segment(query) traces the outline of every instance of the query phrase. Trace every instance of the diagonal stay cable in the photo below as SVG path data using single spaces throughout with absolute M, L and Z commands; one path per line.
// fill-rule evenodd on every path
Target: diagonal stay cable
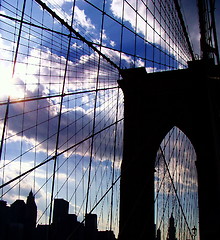
M 20 43 L 22 33 L 22 29 L 24 16 L 26 4 L 26 0 L 24 0 L 23 3 L 22 11 L 21 20 L 19 28 L 18 38 L 16 42 L 16 49 L 13 62 L 12 74 L 12 78 L 14 77 L 15 71 L 18 55 L 18 54 Z M 5 112 L 4 123 L 2 131 L 1 141 L 0 150 L 0 162 L 1 160 L 2 154 L 4 142 L 4 140 L 6 129 L 7 122 L 8 118 L 10 102 L 10 96 L 8 96 L 7 101 L 6 109 Z
M 81 94 L 90 93 L 98 91 L 103 91 L 117 89 L 120 87 L 118 86 L 114 86 L 112 87 L 104 88 L 92 89 L 81 91 L 72 92 L 68 93 L 52 95 L 42 96 L 32 98 L 28 98 L 16 100 L 11 100 L 10 103 L 11 104 L 26 102 L 40 100 L 52 98 L 63 97 L 75 95 Z M 2 105 L 6 105 L 7 103 L 7 101 L 3 101 L 5 102 L 0 102 L 0 106 Z
M 162 186 L 163 182 L 164 181 L 166 172 L 165 173 L 162 180 L 157 192 L 157 194 L 154 201 L 155 203 L 159 195 L 160 190 Z M 160 145 L 160 150 L 161 152 L 162 150 L 161 155 L 163 151 L 164 153 L 164 149 L 165 149 L 168 142 L 169 140 L 170 142 L 170 139 L 174 131 L 174 128 L 173 128 L 171 133 L 170 134 L 168 139 L 166 143 L 163 148 L 163 150 Z M 170 160 L 167 166 L 167 170 L 168 169 L 170 162 Z M 176 141 L 175 144 L 176 146 Z M 173 150 L 172 153 L 173 155 Z
M 192 47 L 190 41 L 189 36 L 187 32 L 187 31 L 183 18 L 181 10 L 179 5 L 178 0 L 174 0 L 175 7 L 178 14 L 179 19 L 181 24 L 182 29 L 187 43 L 190 54 L 192 58 L 192 60 L 196 60 L 195 59 Z
M 70 35 L 72 39 L 83 40 L 78 37 L 68 34 L 63 33 L 58 31 L 52 30 L 48 28 L 37 25 L 30 22 L 23 21 L 23 24 L 29 25 L 46 31 L 58 34 L 63 36 L 70 37 Z M 94 42 L 87 40 L 88 42 L 94 46 L 100 47 L 121 53 L 122 51 L 123 50 L 117 50 L 109 46 L 103 45 L 99 44 L 101 43 Z M 0 13 L 0 17 L 3 17 L 9 19 L 13 21 L 20 22 L 20 20 Z M 148 60 L 146 61 L 152 62 L 152 60 L 148 58 L 144 57 L 143 57 L 140 55 L 135 56 L 143 60 Z M 155 63 L 159 64 L 166 67 L 170 67 L 173 68 L 173 67 L 161 62 L 155 61 Z M 130 53 L 127 51 L 123 51 L 124 55 L 125 54 L 129 56 L 134 57 L 134 54 Z M 123 27 L 134 34 L 135 34 L 132 30 L 127 27 L 125 26 L 127 25 L 122 25 Z M 168 54 L 165 51 L 161 50 L 160 50 L 162 52 L 166 55 Z M 137 36 L 143 40 L 145 39 L 141 36 L 139 35 Z M 149 44 L 153 46 L 153 44 L 150 42 L 146 42 Z M 111 17 L 107 15 L 109 14 L 105 14 L 109 17 Z M 157 48 L 157 46 L 155 46 L 153 47 Z M 117 21 L 116 21 L 117 23 L 119 22 Z M 164 38 L 163 40 L 165 41 Z M 175 51 L 174 48 L 173 50 Z M 151 27 L 150 25 L 149 27 Z M 171 57 L 172 59 L 172 56 Z
M 71 32 L 75 34 L 76 36 L 77 37 L 84 42 L 97 53 L 101 56 L 108 62 L 117 69 L 120 70 L 120 68 L 111 60 L 108 57 L 95 47 L 94 46 L 93 44 L 86 39 L 78 32 L 71 26 L 65 21 L 60 17 L 50 8 L 43 2 L 40 0 L 34 0 L 53 17 L 57 20 L 63 25 Z
M 16 177 L 1 185 L 0 188 L 1 189 L 6 186 L 15 181 L 21 177 L 22 177 L 30 173 L 36 169 L 42 166 L 48 162 L 49 162 L 59 156 L 63 154 L 73 148 L 79 145 L 93 137 L 99 134 L 107 129 L 124 120 L 124 118 L 122 118 L 115 122 L 113 123 L 91 135 L 66 149 L 58 153 L 57 153 L 56 157 L 55 155 L 48 159 L 44 161 L 32 168 L 31 168 L 25 172 Z
M 47 138 L 41 141 L 37 144 L 33 146 L 27 150 L 25 151 L 20 155 L 19 155 L 11 160 L 0 167 L 0 170 L 8 165 L 23 155 L 24 155 L 29 152 L 33 150 L 34 148 L 39 146 L 47 141 L 53 137 L 56 136 L 57 133 L 56 132 L 54 133 Z M 33 127 L 38 126 L 41 124 L 42 124 L 48 121 L 49 120 L 46 120 L 42 122 L 37 125 L 32 126 L 29 128 L 25 129 L 25 131 L 28 130 L 32 129 Z M 70 138 L 61 145 L 58 147 L 60 148 L 67 143 L 67 141 L 71 140 L 73 137 L 72 135 Z M 55 152 L 55 150 L 48 156 L 48 157 L 53 155 Z M 67 127 L 64 127 L 60 130 L 62 131 L 68 127 L 66 126 Z M 57 116 L 53 117 L 49 119 L 51 120 L 57 117 Z M 15 136 L 20 133 L 19 131 L 17 134 L 13 135 L 12 136 L 12 137 Z M 68 125 L 70 126 L 75 122 L 77 121 L 75 121 Z M 78 131 L 75 133 L 77 134 L 80 132 Z M 6 140 L 10 138 L 11 136 L 7 138 L 6 139 Z M 85 125 L 86 126 L 88 123 Z
M 112 189 L 116 183 L 120 180 L 121 176 L 120 174 L 117 178 L 106 191 L 99 200 L 88 213 L 89 214 L 91 214 L 102 201 L 105 197 Z M 73 235 L 77 229 L 74 229 L 66 239 L 67 240 L 73 239 L 72 238 Z M 83 223 L 85 222 L 85 216 L 84 219 L 80 222 Z
M 168 199 L 171 189 L 171 185 L 169 185 L 169 188 L 167 197 L 163 211 L 159 226 L 159 228 L 158 226 L 159 230 L 162 224 L 163 219 L 164 221 L 166 207 L 169 199 Z M 172 152 L 170 156 L 170 158 L 172 157 L 173 153 L 174 150 L 176 146 L 176 141 L 175 144 L 173 147 Z M 173 173 L 173 178 L 176 171 L 177 173 L 177 165 L 176 165 L 174 170 Z M 162 181 L 162 183 L 164 179 L 167 172 L 167 169 L 164 174 L 164 176 Z M 177 136 L 176 140 L 179 139 L 180 131 Z M 158 196 L 161 186 L 160 184 L 160 187 L 158 191 L 157 196 Z M 181 146 L 182 144 L 183 140 L 182 142 L 181 140 Z M 168 164 L 167 166 L 169 166 Z M 183 136 L 184 138 L 184 135 Z M 169 162 L 170 164 L 170 161 Z M 155 200 L 156 202 L 156 199 Z
M 187 219 L 185 214 L 181 203 L 179 197 L 175 186 L 170 172 L 167 164 L 166 159 L 162 150 L 161 145 L 160 148 L 163 160 L 164 160 L 164 163 L 167 169 L 168 174 L 172 184 L 174 191 L 176 195 L 177 200 L 179 205 L 185 221 L 188 229 L 193 240 L 193 234 L 192 236 L 191 228 L 189 227 Z

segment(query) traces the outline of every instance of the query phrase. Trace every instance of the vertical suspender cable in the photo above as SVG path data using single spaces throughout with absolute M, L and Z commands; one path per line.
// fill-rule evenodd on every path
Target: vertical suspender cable
M 24 0 L 23 5 L 21 18 L 19 31 L 18 35 L 18 39 L 17 41 L 15 54 L 13 62 L 12 76 L 12 80 L 13 78 L 15 73 L 15 69 L 17 60 L 19 47 L 20 43 L 22 28 L 24 15 L 26 3 L 26 0 Z M 7 101 L 6 109 L 5 113 L 3 126 L 2 133 L 0 149 L 0 160 L 1 162 L 2 153 L 4 142 L 4 140 L 6 128 L 8 118 L 9 110 L 10 100 L 10 96 L 9 94 Z M 2 189 L 2 196 L 3 194 L 3 187 Z M 4 179 L 3 180 L 4 182 Z
M 99 76 L 101 60 L 101 56 L 99 54 L 98 64 L 97 75 L 96 84 L 96 88 L 94 104 L 93 124 L 92 129 L 92 137 L 91 142 L 90 157 L 89 166 L 88 181 L 87 188 L 86 201 L 85 214 L 89 213 L 88 212 L 88 204 L 90 191 L 91 173 L 92 162 L 93 154 L 94 142 L 94 138 L 96 119 L 96 113 L 98 94 L 98 90 Z M 101 53 L 102 42 L 104 26 L 104 16 L 105 4 L 106 0 L 104 0 L 103 3 L 102 20 L 101 26 L 100 43 L 100 51 Z
M 63 83 L 62 86 L 61 99 L 59 113 L 58 117 L 58 121 L 57 134 L 55 151 L 54 158 L 53 174 L 52 183 L 51 195 L 50 204 L 49 223 L 50 224 L 51 224 L 52 218 L 53 199 L 54 193 L 55 177 L 56 173 L 57 161 L 57 157 L 59 146 L 59 140 L 61 123 L 62 109 L 63 101 L 65 90 L 65 84 L 67 76 L 67 72 L 69 56 L 70 52 L 71 40 L 71 35 L 70 33 L 69 37 L 67 53 L 65 66 Z M 71 28 L 72 28 L 74 17 L 75 4 L 75 0 L 74 0 L 73 4 L 72 15 L 71 24 Z
M 113 155 L 114 154 L 113 158 L 113 162 L 112 166 L 113 164 L 112 180 L 112 184 L 113 187 L 114 181 L 115 173 L 115 169 L 116 153 L 117 136 L 118 128 L 118 115 L 119 99 L 119 89 L 118 87 L 117 95 L 116 112 L 116 122 L 115 127 L 114 142 L 114 146 L 113 153 L 114 151 Z M 110 230 L 112 230 L 112 225 L 113 213 L 113 209 L 114 193 L 114 186 L 113 188 L 112 186 L 111 198 L 111 205 L 110 222 Z
M 187 43 L 188 47 L 192 60 L 196 60 L 195 59 L 192 47 L 190 41 L 189 36 L 187 32 L 187 31 L 183 18 L 180 7 L 178 1 L 179 0 L 174 0 L 175 7 L 180 21 L 183 32 Z
M 144 52 L 145 64 L 144 62 L 145 69 L 147 66 L 147 60 L 146 62 L 147 56 L 147 34 L 148 30 L 147 32 L 148 24 L 147 20 L 148 16 L 148 0 L 146 0 L 145 7 L 145 38 L 144 47 L 145 51 L 144 49 L 145 53 Z
M 123 0 L 122 7 L 122 19 L 121 28 L 120 43 L 120 52 L 119 50 L 120 54 L 119 67 L 120 68 L 121 68 L 122 60 L 121 62 L 122 55 L 122 51 L 123 43 L 122 45 L 123 41 L 123 34 L 124 30 L 123 32 L 124 28 L 124 10 L 125 0 Z
M 23 4 L 21 20 L 20 21 L 20 26 L 19 30 L 17 43 L 16 46 L 15 56 L 13 62 L 12 78 L 14 77 L 15 69 L 17 60 L 18 52 L 19 47 L 20 43 L 22 28 L 24 15 L 26 3 L 26 0 L 24 0 Z M 8 96 L 8 98 L 6 108 L 4 120 L 2 134 L 1 140 L 0 153 L 0 161 L 1 159 L 3 147 L 4 139 L 6 129 L 7 119 L 8 121 L 8 116 L 10 101 L 10 96 Z
M 135 12 L 135 32 L 134 47 L 134 67 L 136 67 L 136 62 L 137 58 L 136 60 L 137 56 L 137 28 L 138 14 L 138 1 L 136 1 L 136 4 L 135 9 L 136 7 Z
M 215 0 L 211 0 L 209 1 L 210 3 L 210 10 L 211 18 L 211 22 L 213 33 L 214 42 L 215 46 L 214 45 L 215 49 L 215 52 L 214 52 L 216 56 L 216 60 L 218 65 L 220 65 L 220 58 L 219 53 L 218 42 L 216 29 L 215 18 Z

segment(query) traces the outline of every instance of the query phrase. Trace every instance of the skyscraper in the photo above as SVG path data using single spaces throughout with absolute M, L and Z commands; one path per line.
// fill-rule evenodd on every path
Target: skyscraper
M 58 223 L 64 220 L 68 217 L 69 206 L 69 202 L 65 201 L 67 200 L 61 199 L 54 199 L 54 203 L 53 216 L 53 223 L 57 224 Z
M 7 232 L 6 231 L 9 221 L 9 212 L 10 208 L 7 206 L 7 202 L 2 200 L 0 200 L 0 239 L 6 239 Z
M 156 238 L 156 240 L 161 240 L 161 230 L 159 229 L 157 229 Z
M 68 229 L 67 231 L 68 225 L 68 216 L 69 206 L 69 202 L 63 199 L 54 199 L 53 219 L 53 224 L 52 222 L 51 229 L 50 238 L 56 240 L 62 240 L 67 238 L 68 236 Z
M 95 214 L 86 214 L 85 219 L 85 239 L 88 240 L 96 240 L 97 238 L 97 231 L 98 233 L 97 226 L 97 215 Z
M 176 231 L 175 224 L 173 216 L 173 214 L 171 214 L 171 216 L 169 220 L 168 236 L 167 240 L 177 240 L 176 237 Z
M 26 205 L 26 214 L 25 219 L 26 223 L 28 223 L 31 228 L 35 228 L 36 227 L 37 211 L 37 207 L 35 202 L 35 198 L 33 194 L 32 190 L 31 190 L 27 198 Z
M 25 217 L 24 228 L 24 233 L 25 239 L 33 239 L 35 229 L 36 225 L 37 213 L 37 207 L 35 202 L 35 198 L 33 194 L 32 190 L 31 190 L 27 198 L 26 203 Z

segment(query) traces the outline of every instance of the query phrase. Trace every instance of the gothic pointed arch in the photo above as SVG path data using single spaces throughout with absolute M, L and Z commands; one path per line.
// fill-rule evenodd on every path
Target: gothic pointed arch
M 193 239 L 192 227 L 196 225 L 196 229 L 199 229 L 198 208 L 198 185 L 196 165 L 195 166 L 196 158 L 196 152 L 190 140 L 178 127 L 174 126 L 166 135 L 162 141 L 157 152 L 155 164 L 154 183 L 155 193 L 154 197 L 155 221 L 155 226 L 161 236 L 168 236 L 166 240 L 187 239 Z

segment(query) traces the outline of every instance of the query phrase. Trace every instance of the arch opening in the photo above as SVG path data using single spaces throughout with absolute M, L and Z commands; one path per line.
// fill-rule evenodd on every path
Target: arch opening
M 167 134 L 162 141 L 157 152 L 155 164 L 154 183 L 154 210 L 155 208 L 154 219 L 156 232 L 155 234 L 157 240 L 178 240 L 199 239 L 198 235 L 199 231 L 198 218 L 199 220 L 198 209 L 198 186 L 196 164 L 195 166 L 196 158 L 196 152 L 190 140 L 176 125 Z

